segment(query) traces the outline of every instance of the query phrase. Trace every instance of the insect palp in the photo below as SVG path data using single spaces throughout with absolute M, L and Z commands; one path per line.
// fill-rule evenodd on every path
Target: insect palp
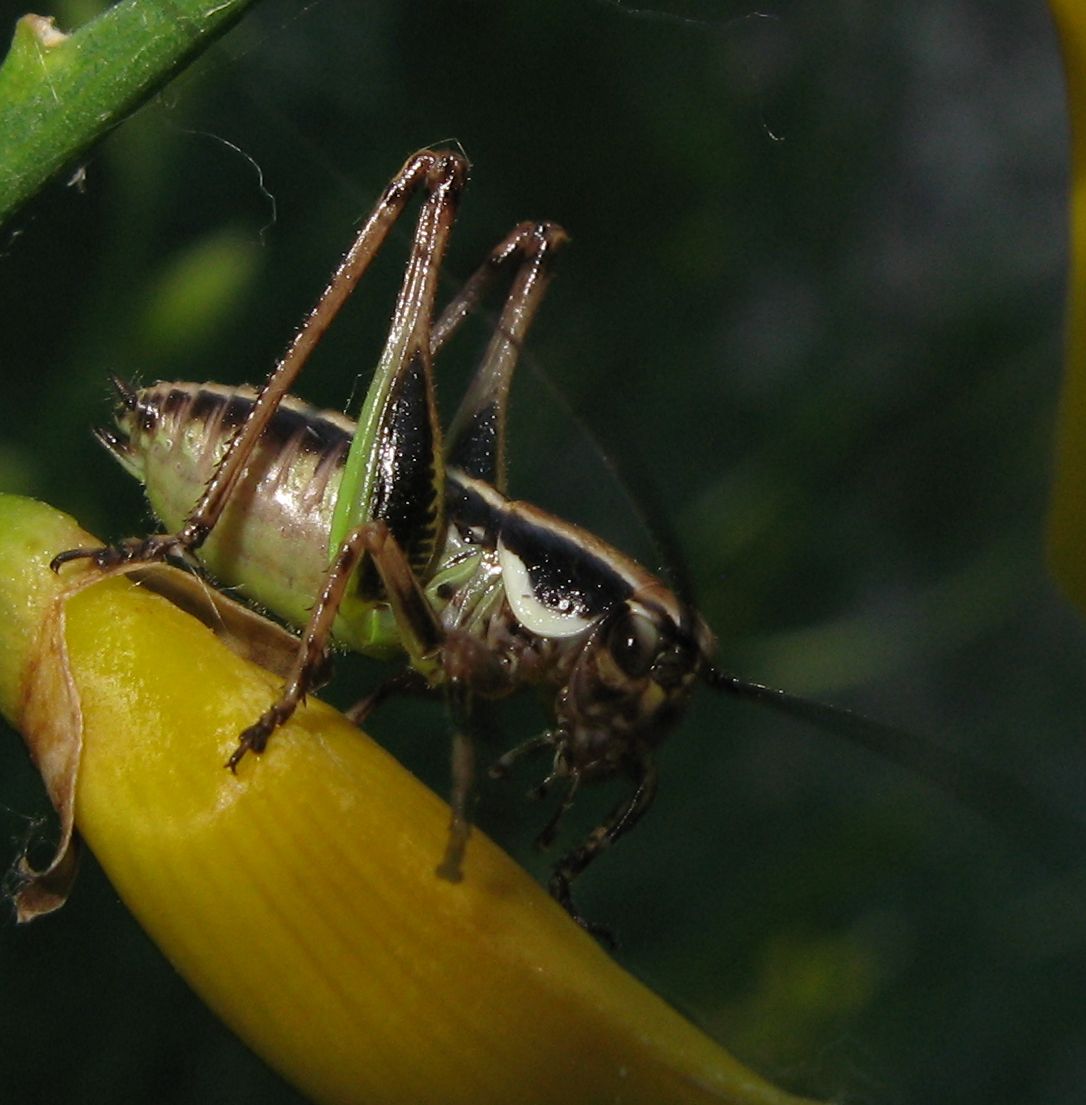
M 516 762 L 528 755 L 546 747 L 552 747 L 555 743 L 553 735 L 548 733 L 534 735 L 508 751 L 491 764 L 488 770 L 489 777 L 493 779 L 503 779 L 507 778 Z M 533 788 L 532 797 L 536 796 L 535 792 L 539 788 Z

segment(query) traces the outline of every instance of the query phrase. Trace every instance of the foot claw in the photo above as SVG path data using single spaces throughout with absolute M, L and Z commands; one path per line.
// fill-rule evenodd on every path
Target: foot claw
M 90 548 L 77 548 L 63 551 L 55 556 L 51 561 L 49 567 L 55 573 L 59 573 L 60 569 L 67 563 L 82 559 L 89 560 L 100 570 L 104 570 L 125 562 L 129 559 L 126 550 L 120 546 L 105 546 Z
M 435 870 L 435 875 L 452 883 L 460 883 L 463 878 L 463 861 L 471 828 L 470 823 L 463 817 L 454 815 L 450 827 L 444 855 Z
M 610 951 L 615 951 L 618 947 L 618 942 L 612 930 L 607 926 L 594 922 L 589 921 L 579 915 L 571 914 L 576 923 L 594 937 Z
M 238 765 L 247 752 L 251 751 L 258 755 L 264 751 L 271 731 L 263 716 L 260 721 L 243 731 L 239 738 L 238 744 L 224 765 L 228 769 L 236 775 Z
M 609 950 L 614 951 L 619 945 L 610 927 L 588 920 L 578 912 L 571 899 L 569 878 L 559 872 L 552 876 L 549 889 L 552 896 L 566 911 L 574 922 L 601 942 Z
M 443 860 L 435 869 L 435 874 L 437 877 L 454 884 L 459 883 L 463 880 L 463 874 L 461 866 L 453 863 L 447 860 Z
M 67 563 L 81 559 L 90 560 L 100 571 L 126 564 L 150 563 L 183 558 L 187 547 L 176 535 L 153 535 L 142 539 L 133 538 L 111 546 L 76 548 L 63 551 L 55 556 L 50 563 L 49 568 L 56 573 Z
M 69 562 L 81 559 L 95 559 L 102 550 L 85 548 L 76 548 L 63 551 L 55 556 L 49 563 L 49 567 L 52 572 L 58 574 L 62 566 Z

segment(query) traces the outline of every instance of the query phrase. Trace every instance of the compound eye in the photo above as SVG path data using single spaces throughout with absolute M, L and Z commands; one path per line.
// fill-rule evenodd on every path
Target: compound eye
M 608 631 L 607 647 L 619 668 L 629 677 L 643 677 L 650 671 L 656 659 L 660 645 L 660 634 L 653 622 L 643 615 L 626 610 L 618 615 Z

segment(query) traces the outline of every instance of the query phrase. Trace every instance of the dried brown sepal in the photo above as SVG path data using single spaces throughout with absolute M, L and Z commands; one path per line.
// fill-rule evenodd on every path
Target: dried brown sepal
M 81 561 L 63 567 L 50 597 L 27 608 L 39 610 L 40 626 L 33 644 L 27 649 L 11 720 L 21 731 L 59 820 L 59 835 L 54 855 L 45 867 L 35 868 L 25 855 L 18 861 L 13 899 L 17 920 L 22 924 L 64 906 L 78 868 L 79 837 L 75 829 L 75 799 L 82 751 L 83 721 L 78 689 L 70 671 L 64 614 L 69 600 L 86 587 L 100 584 L 112 577 L 122 576 L 163 597 L 204 624 L 235 654 L 282 677 L 287 671 L 297 643 L 290 633 L 211 587 L 196 576 L 169 565 L 151 565 L 132 570 L 121 567 L 102 572 Z M 68 537 L 86 542 L 92 539 L 74 527 Z M 27 561 L 27 570 L 41 569 L 34 556 Z

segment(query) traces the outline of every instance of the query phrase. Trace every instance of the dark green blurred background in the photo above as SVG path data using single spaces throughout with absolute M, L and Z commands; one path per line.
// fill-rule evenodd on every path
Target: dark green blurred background
M 84 187 L 52 186 L 0 240 L 0 487 L 49 499 L 107 538 L 148 527 L 140 494 L 88 436 L 108 413 L 106 374 L 256 382 L 264 375 L 387 178 L 417 146 L 458 140 L 475 165 L 448 269 L 448 292 L 519 218 L 552 217 L 573 235 L 517 385 L 511 437 L 513 489 L 661 565 L 643 518 L 679 549 L 702 609 L 720 635 L 722 663 L 737 673 L 861 709 L 1019 781 L 1041 800 L 1042 815 L 983 819 L 966 799 L 971 777 L 930 760 L 943 785 L 843 740 L 704 693 L 663 752 L 661 797 L 643 826 L 586 877 L 579 898 L 586 913 L 618 928 L 621 960 L 746 1061 L 792 1089 L 848 1102 L 1050 1105 L 1083 1101 L 1086 1078 L 1086 883 L 1073 816 L 1086 797 L 1086 631 L 1044 574 L 1042 534 L 1058 383 L 1064 256 L 1065 123 L 1056 44 L 1041 0 L 781 3 L 760 11 L 722 1 L 637 9 L 607 0 L 388 2 L 269 0 L 87 160 Z M 26 929 L 0 926 L 0 1096 L 12 1102 L 186 1104 L 299 1101 L 213 1019 L 143 936 L 89 858 L 68 909 Z M 316 358 L 303 394 L 340 409 L 374 362 L 407 238 L 403 231 Z M 395 705 L 373 722 L 373 732 L 438 789 L 447 785 L 447 742 L 440 708 Z M 46 806 L 17 736 L 5 729 L 0 747 L 0 843 L 11 861 Z M 510 786 L 483 786 L 479 821 L 540 873 L 529 843 L 546 812 L 521 800 L 535 773 L 527 767 Z M 441 367 L 447 411 L 486 333 L 476 325 Z M 531 702 L 505 715 L 493 755 L 540 724 Z M 375 675 L 348 663 L 336 694 L 349 702 Z M 587 792 L 571 830 L 590 825 L 612 795 Z M 74 1 L 50 10 L 69 28 L 98 8 Z M 1040 856 L 1014 843 L 1021 821 L 1045 835 Z M 23 9 L 4 4 L 3 28 Z

